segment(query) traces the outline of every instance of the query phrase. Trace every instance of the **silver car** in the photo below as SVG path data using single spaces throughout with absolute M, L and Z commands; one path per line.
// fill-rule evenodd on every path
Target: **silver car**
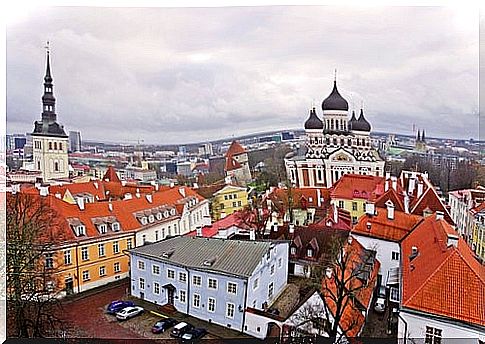
M 137 306 L 130 307 L 132 306 L 124 308 L 122 310 L 117 313 L 116 314 L 116 318 L 120 321 L 129 319 L 143 313 L 144 311 L 143 307 Z

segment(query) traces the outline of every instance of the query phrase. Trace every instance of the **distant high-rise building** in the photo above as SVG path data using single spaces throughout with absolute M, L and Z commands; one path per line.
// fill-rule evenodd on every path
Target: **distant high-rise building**
M 47 60 L 46 73 L 44 79 L 44 94 L 42 97 L 43 108 L 41 120 L 34 122 L 34 129 L 32 133 L 33 149 L 33 159 L 34 169 L 42 172 L 42 177 L 44 181 L 61 178 L 66 178 L 69 176 L 68 159 L 68 137 L 64 131 L 64 127 L 57 122 L 57 116 L 55 110 L 55 98 L 53 94 L 53 80 L 51 75 L 49 50 L 47 50 Z
M 185 156 L 187 154 L 187 150 L 186 146 L 179 146 L 178 149 L 179 147 L 178 155 L 181 156 Z
M 69 131 L 69 152 L 77 152 L 81 151 L 81 135 L 79 131 Z

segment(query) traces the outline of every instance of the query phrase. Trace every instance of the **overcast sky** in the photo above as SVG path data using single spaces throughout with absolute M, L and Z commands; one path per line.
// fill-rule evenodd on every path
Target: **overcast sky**
M 142 139 L 147 143 L 183 143 L 208 140 L 270 130 L 302 128 L 313 101 L 321 117 L 321 102 L 330 92 L 336 67 L 339 89 L 352 107 L 360 109 L 362 103 L 373 130 L 411 134 L 413 125 L 426 129 L 427 136 L 467 138 L 478 137 L 478 12 L 472 9 L 440 7 L 284 7 L 172 8 L 44 8 L 26 13 L 17 20 L 11 20 L 7 27 L 7 132 L 32 132 L 34 121 L 40 119 L 43 76 L 45 72 L 45 41 L 50 40 L 52 64 L 58 120 L 67 130 L 79 130 L 84 139 L 128 142 Z

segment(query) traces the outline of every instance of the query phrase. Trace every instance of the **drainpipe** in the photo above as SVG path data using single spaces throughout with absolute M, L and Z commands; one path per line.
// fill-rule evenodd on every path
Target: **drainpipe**
M 187 267 L 183 268 L 187 271 L 187 285 L 186 300 L 186 314 L 189 315 L 190 299 L 191 301 L 190 292 L 190 285 L 191 281 L 190 276 L 190 272 L 188 268 Z
M 76 275 L 77 285 L 78 293 L 80 293 L 80 283 L 79 268 L 78 257 L 78 253 L 79 243 L 76 243 L 75 253 L 76 259 L 76 271 L 77 277 Z
M 246 314 L 245 310 L 246 310 L 247 299 L 248 289 L 248 284 L 249 286 L 248 280 L 245 280 L 243 284 L 245 287 L 244 303 L 243 312 L 242 326 L 241 333 L 244 333 L 245 324 Z

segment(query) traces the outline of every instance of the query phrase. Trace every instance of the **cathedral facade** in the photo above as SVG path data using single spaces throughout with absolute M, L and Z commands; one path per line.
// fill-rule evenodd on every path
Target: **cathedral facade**
M 384 166 L 385 162 L 379 155 L 377 151 L 372 145 L 370 136 L 371 124 L 366 120 L 362 108 L 358 117 L 353 110 L 350 120 L 348 119 L 349 111 L 348 103 L 340 94 L 335 80 L 332 92 L 322 103 L 323 116 L 321 120 L 317 114 L 315 107 L 310 110 L 309 116 L 305 124 L 306 137 L 305 142 L 306 154 L 289 156 L 285 160 L 285 165 L 288 178 L 292 184 L 298 187 L 331 187 L 343 174 L 355 174 L 379 176 L 384 176 Z

